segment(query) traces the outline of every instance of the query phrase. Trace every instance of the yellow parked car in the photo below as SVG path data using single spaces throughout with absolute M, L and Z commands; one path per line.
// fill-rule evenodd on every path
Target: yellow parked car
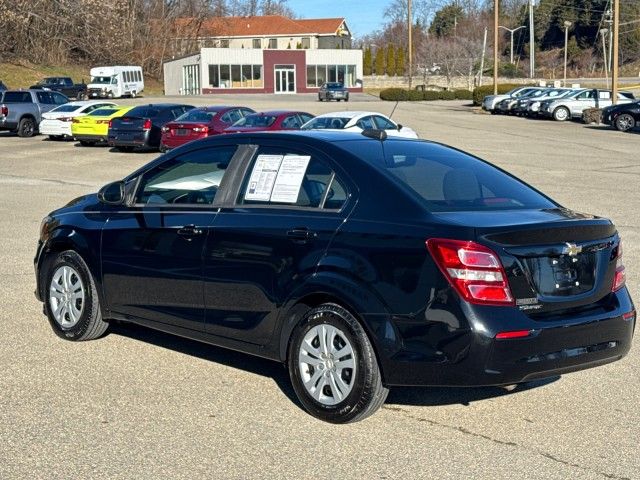
M 81 145 L 86 146 L 94 145 L 97 143 L 102 143 L 106 144 L 110 120 L 123 115 L 134 107 L 132 106 L 109 106 L 94 110 L 88 114 L 73 118 L 71 127 L 71 131 L 74 138 L 79 141 Z

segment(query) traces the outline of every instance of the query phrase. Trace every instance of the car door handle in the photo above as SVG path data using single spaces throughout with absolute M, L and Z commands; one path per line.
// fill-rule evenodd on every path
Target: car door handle
M 203 229 L 198 228 L 194 225 L 188 225 L 178 229 L 177 234 L 184 237 L 189 240 L 193 237 L 200 235 L 203 233 Z
M 303 228 L 295 228 L 291 230 L 287 231 L 287 237 L 291 240 L 296 243 L 305 243 L 313 238 L 318 235 L 307 228 L 301 227 Z

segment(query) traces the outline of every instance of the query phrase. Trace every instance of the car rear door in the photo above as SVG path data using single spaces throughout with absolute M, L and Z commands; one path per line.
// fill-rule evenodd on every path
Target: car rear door
M 123 316 L 162 323 L 192 330 L 203 330 L 204 313 L 202 277 L 202 255 L 207 232 L 218 211 L 213 202 L 227 167 L 237 149 L 236 145 L 203 148 L 172 156 L 141 174 L 132 204 L 111 214 L 103 229 L 101 249 L 103 285 L 107 308 Z
M 355 200 L 346 193 L 355 191 L 336 163 L 318 151 L 288 146 L 281 141 L 277 145 L 262 139 L 260 147 L 255 146 L 247 154 L 245 172 L 233 198 L 224 199 L 207 238 L 204 254 L 204 288 L 206 331 L 217 336 L 263 345 L 270 340 L 276 321 L 278 309 L 312 274 L 338 228 L 345 220 Z

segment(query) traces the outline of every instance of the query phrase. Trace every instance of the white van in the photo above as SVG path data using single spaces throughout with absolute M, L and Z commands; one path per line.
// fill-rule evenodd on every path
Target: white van
M 87 96 L 89 99 L 94 98 L 114 98 L 126 96 L 134 97 L 142 92 L 144 88 L 144 81 L 142 67 L 138 66 L 107 66 L 103 67 L 95 67 L 90 70 L 91 81 L 87 86 Z

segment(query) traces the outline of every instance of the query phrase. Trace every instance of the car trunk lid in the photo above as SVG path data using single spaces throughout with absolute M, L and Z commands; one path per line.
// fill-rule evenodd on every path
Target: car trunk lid
M 127 116 L 125 115 L 121 117 L 117 117 L 112 119 L 110 128 L 113 130 L 124 131 L 132 131 L 139 132 L 145 130 L 149 130 L 152 123 L 150 119 L 141 117 Z

